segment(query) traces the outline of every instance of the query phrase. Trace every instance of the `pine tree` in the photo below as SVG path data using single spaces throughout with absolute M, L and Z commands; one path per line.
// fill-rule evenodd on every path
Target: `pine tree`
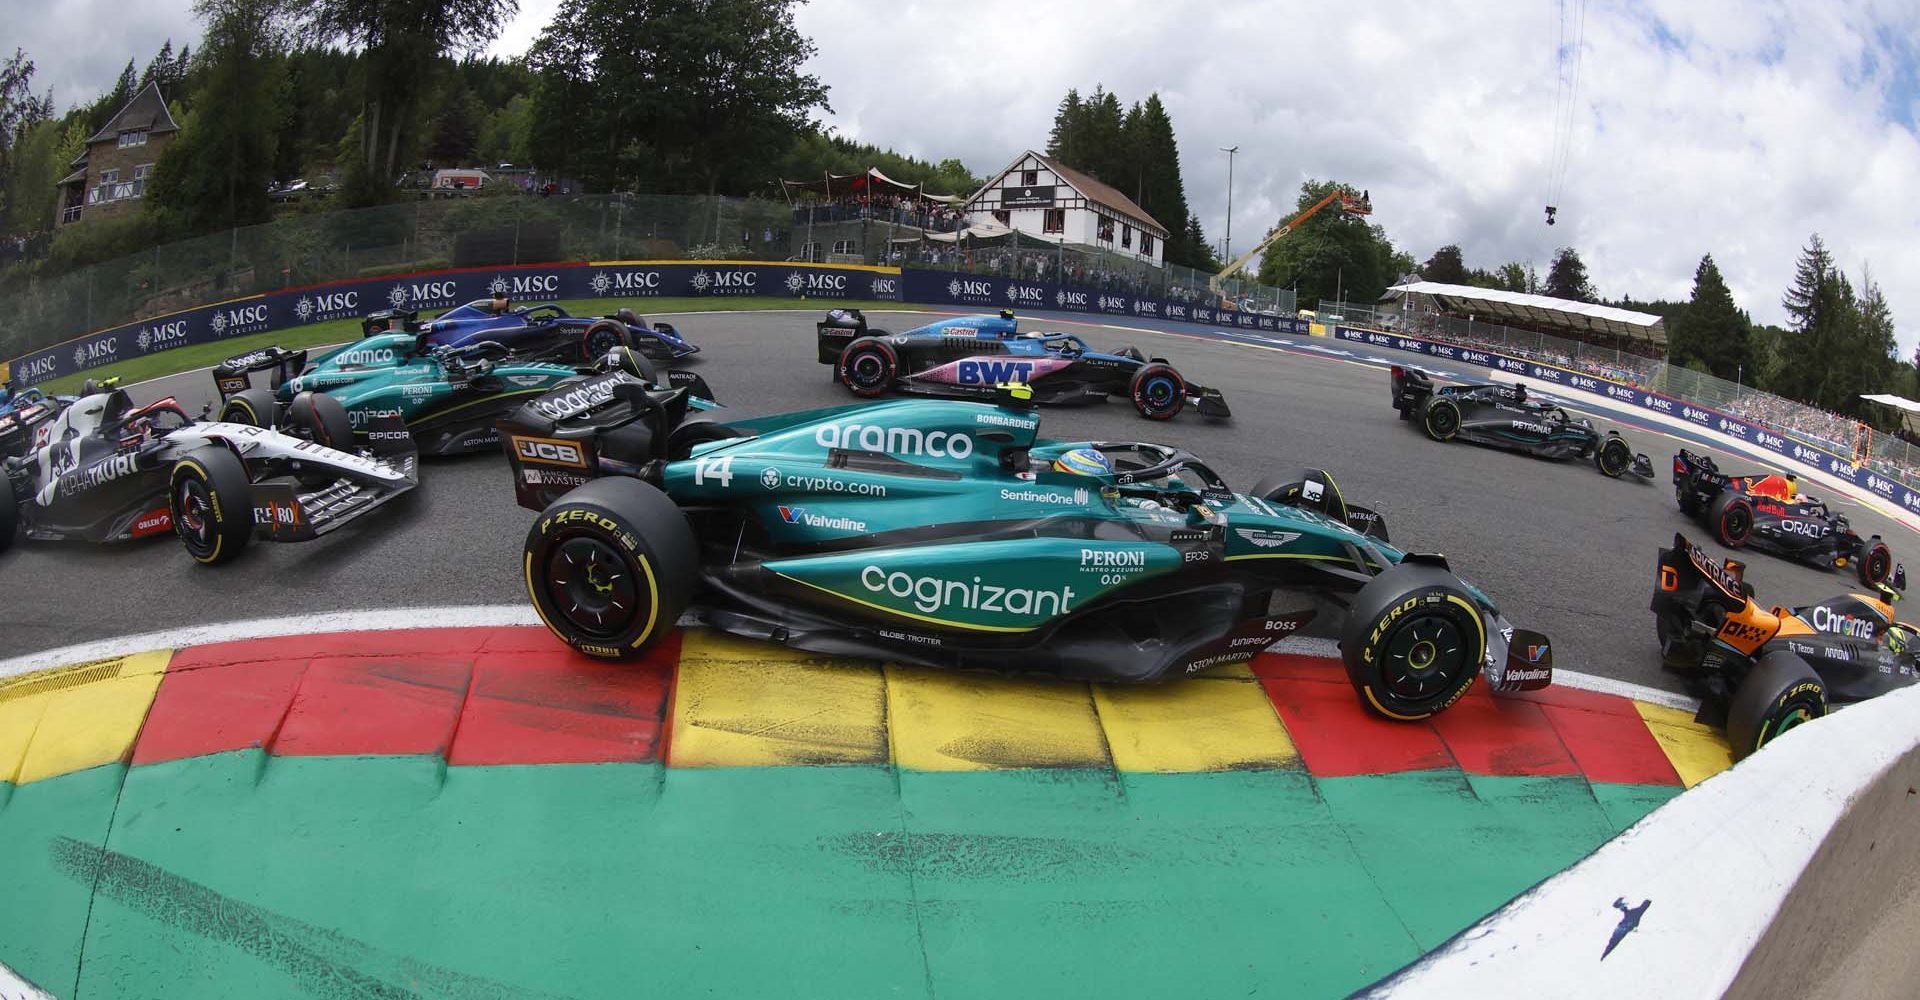
M 1079 125 L 1082 114 L 1082 103 L 1076 89 L 1070 88 L 1058 106 L 1046 149 L 1049 157 L 1071 165 L 1075 162 L 1073 143 L 1073 130 Z
M 1819 396 L 1825 372 L 1839 343 L 1845 303 L 1839 293 L 1840 277 L 1834 268 L 1831 255 L 1818 233 L 1812 234 L 1796 265 L 1794 283 L 1783 296 L 1782 305 L 1789 318 L 1789 331 L 1781 339 L 1779 363 L 1773 370 L 1770 388 L 1783 396 L 1814 404 Z
M 1669 327 L 1669 360 L 1680 365 L 1697 360 L 1712 374 L 1723 379 L 1747 381 L 1754 372 L 1754 351 L 1751 342 L 1751 324 L 1746 315 L 1739 310 L 1712 257 L 1708 253 L 1698 264 L 1690 302 Z

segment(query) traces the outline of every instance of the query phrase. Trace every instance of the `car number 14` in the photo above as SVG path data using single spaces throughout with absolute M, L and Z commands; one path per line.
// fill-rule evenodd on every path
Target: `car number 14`
M 715 458 L 695 458 L 694 485 L 705 485 L 710 478 L 724 489 L 730 487 L 732 476 L 731 467 L 734 456 L 724 456 Z

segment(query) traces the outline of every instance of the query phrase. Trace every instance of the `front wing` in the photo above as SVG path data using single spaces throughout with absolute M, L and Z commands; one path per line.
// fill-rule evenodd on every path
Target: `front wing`
M 375 461 L 400 474 L 398 481 L 364 475 L 355 457 L 307 443 L 303 464 L 330 468 L 339 475 L 322 486 L 307 487 L 284 477 L 253 483 L 252 494 L 256 538 L 280 542 L 305 541 L 324 535 L 412 490 L 418 483 L 418 455 L 410 434 L 399 417 L 381 416 L 370 424 L 365 439 Z

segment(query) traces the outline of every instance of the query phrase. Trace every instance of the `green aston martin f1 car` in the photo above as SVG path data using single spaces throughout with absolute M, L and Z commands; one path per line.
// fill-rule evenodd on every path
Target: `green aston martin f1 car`
M 1545 636 L 1512 628 L 1487 596 L 1454 575 L 1443 557 L 1396 549 L 1379 514 L 1345 502 L 1331 476 L 1314 469 L 1271 477 L 1246 493 L 1232 490 L 1196 456 L 1178 448 L 1135 442 L 1052 442 L 1038 437 L 1040 418 L 1014 385 L 997 404 L 909 400 L 714 423 L 689 414 L 685 390 L 653 390 L 636 380 L 616 385 L 585 406 L 527 405 L 499 426 L 520 504 L 541 512 L 526 539 L 522 571 L 538 613 L 557 636 L 591 656 L 626 657 L 648 648 L 689 608 L 721 630 L 830 654 L 1104 681 L 1150 681 L 1249 659 L 1321 614 L 1336 618 L 1348 676 L 1367 704 L 1391 718 L 1418 719 L 1450 707 L 1482 672 L 1496 692 L 1538 688 L 1551 681 L 1551 654 Z

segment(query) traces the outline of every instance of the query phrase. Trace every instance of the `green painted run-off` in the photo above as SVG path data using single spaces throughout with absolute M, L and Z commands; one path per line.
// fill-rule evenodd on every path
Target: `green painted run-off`
M 1534 883 L 1575 861 L 1677 792 L 1678 788 L 1589 784 L 1582 778 L 1485 778 L 1450 770 L 1319 780 L 1297 770 L 1165 775 L 1089 771 L 907 772 L 871 767 L 694 770 L 632 764 L 444 768 L 435 757 L 271 758 L 246 750 L 129 769 L 105 766 L 13 789 L 0 808 L 0 959 L 59 997 L 938 997 L 942 998 L 1338 996 L 1389 973 Z

